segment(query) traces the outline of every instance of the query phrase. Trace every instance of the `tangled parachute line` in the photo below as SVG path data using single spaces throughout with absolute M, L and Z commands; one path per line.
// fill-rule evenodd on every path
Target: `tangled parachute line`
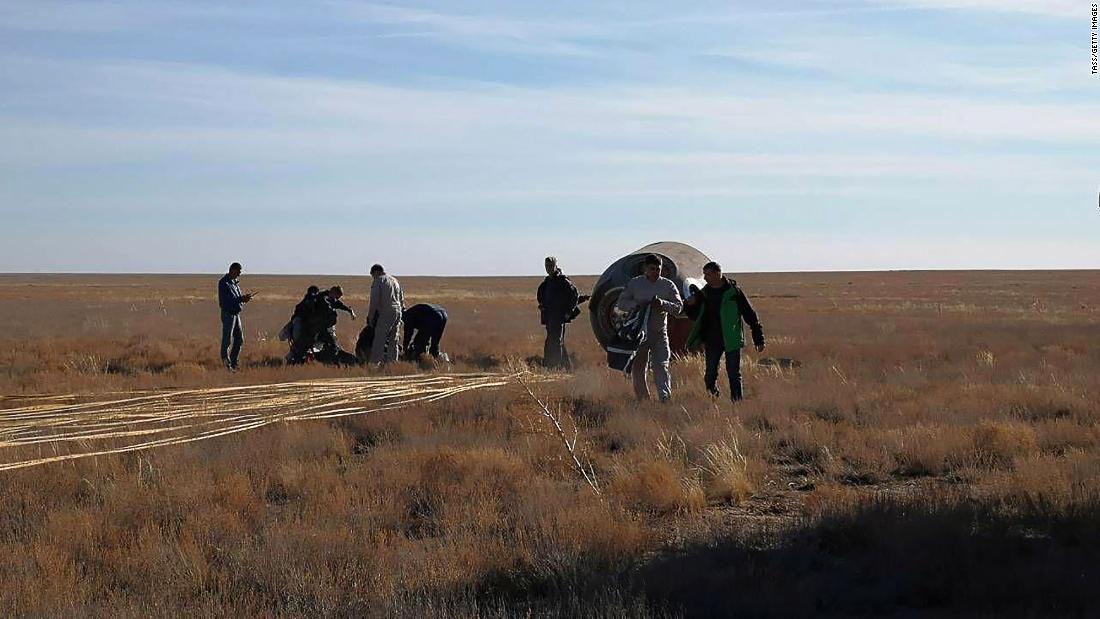
M 464 393 L 502 387 L 515 380 L 520 374 L 471 373 L 463 374 L 396 376 L 328 379 L 268 384 L 168 391 L 131 392 L 127 397 L 80 403 L 76 395 L 32 396 L 22 399 L 36 403 L 0 410 L 0 472 L 43 464 L 189 443 L 260 428 L 280 422 L 328 419 L 372 413 L 442 400 Z M 28 451 L 37 449 L 37 457 L 28 457 Z

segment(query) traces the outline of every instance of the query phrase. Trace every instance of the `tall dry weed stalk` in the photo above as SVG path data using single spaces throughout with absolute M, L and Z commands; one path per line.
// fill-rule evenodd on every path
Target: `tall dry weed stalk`
M 552 411 L 546 403 L 534 393 L 529 384 L 522 376 L 522 374 L 518 374 L 515 379 L 523 388 L 537 406 L 539 414 L 549 425 L 565 452 L 574 470 L 581 475 L 588 485 L 598 497 L 602 494 L 592 463 L 586 465 L 581 462 L 577 448 L 577 444 L 579 437 L 579 427 L 575 422 L 571 422 L 572 428 L 571 435 L 565 428 L 565 416 L 560 406 L 557 407 L 556 411 Z

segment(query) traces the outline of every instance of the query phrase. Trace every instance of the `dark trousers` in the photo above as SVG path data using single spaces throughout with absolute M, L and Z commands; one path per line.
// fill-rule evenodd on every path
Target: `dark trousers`
M 741 352 L 739 348 L 728 352 L 724 350 L 724 343 L 707 341 L 705 348 L 705 362 L 706 366 L 704 380 L 707 391 L 717 396 L 720 392 L 717 387 L 718 369 L 723 356 L 725 357 L 726 371 L 730 386 L 730 393 L 732 401 L 738 401 L 742 399 L 743 395 L 740 365 Z
M 426 351 L 436 358 L 440 357 L 440 342 L 446 326 L 446 320 L 445 318 L 435 324 L 431 324 L 425 327 L 415 327 L 415 334 L 407 347 L 406 354 L 409 359 L 415 360 Z M 408 325 L 405 338 L 408 339 Z
M 565 339 L 566 323 L 562 322 L 548 322 L 546 325 L 546 339 L 544 345 L 544 366 L 551 368 L 562 368 L 567 369 L 569 366 L 569 359 L 565 344 Z
M 220 352 L 221 361 L 231 368 L 236 368 L 238 364 L 239 354 L 243 344 L 243 332 L 240 314 L 232 314 L 224 311 L 221 313 L 222 323 L 222 334 Z
M 415 359 L 425 352 L 429 352 L 434 357 L 439 357 L 439 335 L 424 330 L 418 329 L 415 334 L 407 351 L 408 358 Z

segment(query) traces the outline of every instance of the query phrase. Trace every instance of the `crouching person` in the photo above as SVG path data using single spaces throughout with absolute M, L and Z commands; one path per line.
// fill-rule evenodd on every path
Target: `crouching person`
M 316 285 L 310 285 L 307 290 L 302 300 L 296 305 L 290 321 L 284 326 L 279 335 L 280 341 L 289 341 L 289 350 L 286 356 L 286 361 L 291 364 L 300 364 L 305 362 L 317 335 L 313 334 L 307 337 L 309 327 L 307 323 L 315 309 L 315 305 L 318 301 L 320 290 Z
M 303 299 L 295 308 L 294 316 L 283 330 L 291 333 L 291 348 L 287 361 L 293 364 L 306 362 L 310 357 L 327 364 L 353 365 L 358 363 L 358 359 L 353 355 L 342 350 L 338 345 L 335 330 L 338 318 L 337 310 L 346 312 L 355 320 L 355 312 L 340 300 L 343 295 L 341 286 L 334 286 L 324 291 L 319 291 L 316 286 L 311 286 Z
M 320 327 L 316 340 L 321 345 L 321 350 L 316 353 L 315 358 L 324 363 L 344 365 L 358 365 L 358 358 L 354 355 L 343 350 L 338 344 L 336 334 L 336 326 L 338 319 L 337 310 L 343 311 L 349 314 L 353 321 L 356 317 L 355 312 L 340 300 L 343 295 L 342 287 L 336 285 L 327 290 L 320 293 L 316 304 L 317 320 Z
M 437 359 L 441 358 L 440 343 L 448 321 L 448 313 L 441 305 L 421 303 L 404 310 L 402 317 L 404 332 L 403 345 L 406 361 L 418 361 L 423 353 L 427 352 Z
M 703 342 L 706 366 L 704 380 L 707 391 L 716 396 L 720 395 L 717 386 L 719 364 L 724 356 L 732 401 L 739 401 L 743 398 L 742 380 L 740 367 L 741 351 L 745 344 L 742 322 L 748 323 L 756 350 L 762 352 L 765 348 L 763 329 L 757 315 L 746 296 L 735 282 L 723 276 L 720 264 L 711 262 L 703 267 L 703 274 L 706 284 L 701 290 L 697 290 L 685 303 L 684 311 L 694 322 L 688 341 L 689 348 Z

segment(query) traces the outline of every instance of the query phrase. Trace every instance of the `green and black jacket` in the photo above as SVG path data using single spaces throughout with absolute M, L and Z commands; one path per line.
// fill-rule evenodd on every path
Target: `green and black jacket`
M 754 346 L 762 346 L 764 342 L 763 328 L 754 309 L 745 295 L 735 282 L 724 277 L 723 293 L 720 308 L 720 322 L 726 352 L 743 348 L 745 344 L 742 321 L 749 325 Z M 703 338 L 702 330 L 704 323 L 703 318 L 706 308 L 706 300 L 703 291 L 699 290 L 692 295 L 696 302 L 690 306 L 685 304 L 684 311 L 694 322 L 687 344 L 689 348 L 701 342 Z

